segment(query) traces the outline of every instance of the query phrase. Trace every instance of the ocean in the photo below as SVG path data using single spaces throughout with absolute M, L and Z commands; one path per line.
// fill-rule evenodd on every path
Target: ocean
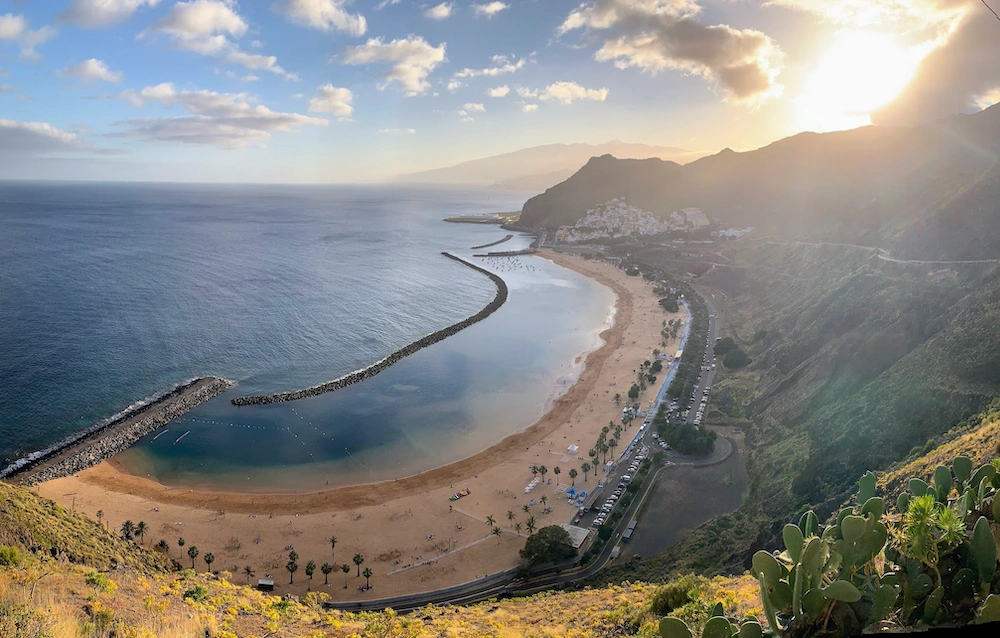
M 446 216 L 519 210 L 526 193 L 409 186 L 301 186 L 0 183 L 0 455 L 4 464 L 102 420 L 151 395 L 194 376 L 219 375 L 238 382 L 232 390 L 179 418 L 117 458 L 130 470 L 167 484 L 253 491 L 294 490 L 402 477 L 468 456 L 533 423 L 581 372 L 583 355 L 601 345 L 597 335 L 612 321 L 614 296 L 607 288 L 538 257 L 474 258 L 473 253 L 524 248 L 532 239 L 523 235 L 482 252 L 470 249 L 506 236 L 499 227 L 443 223 Z M 446 250 L 501 275 L 511 291 L 507 303 L 489 318 L 406 359 L 373 378 L 334 393 L 287 403 L 238 407 L 230 405 L 232 396 L 298 389 L 327 381 L 368 365 L 409 342 L 473 314 L 493 298 L 495 287 L 485 276 L 439 255 Z

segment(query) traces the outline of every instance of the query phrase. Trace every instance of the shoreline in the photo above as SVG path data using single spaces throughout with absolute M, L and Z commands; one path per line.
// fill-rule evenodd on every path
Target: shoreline
M 170 487 L 152 479 L 133 475 L 119 462 L 111 458 L 88 471 L 87 482 L 110 491 L 134 495 L 157 502 L 206 509 L 222 509 L 244 514 L 293 514 L 340 510 L 379 505 L 419 492 L 434 490 L 500 464 L 522 448 L 527 448 L 553 433 L 581 406 L 596 384 L 598 374 L 605 363 L 622 344 L 624 331 L 631 324 L 633 304 L 631 294 L 617 282 L 598 273 L 582 271 L 572 260 L 552 251 L 546 251 L 538 255 L 559 265 L 591 278 L 608 287 L 616 294 L 614 324 L 600 333 L 601 346 L 589 352 L 583 362 L 583 368 L 574 384 L 564 393 L 553 400 L 549 409 L 533 424 L 472 455 L 408 477 L 305 492 L 237 492 L 207 488 Z
M 406 357 L 443 340 L 487 318 L 506 303 L 509 291 L 503 279 L 494 273 L 446 252 L 441 252 L 442 255 L 485 275 L 496 285 L 496 295 L 483 309 L 471 316 L 456 323 L 431 333 L 391 353 L 385 357 L 366 367 L 333 380 L 306 388 L 298 390 L 261 395 L 251 395 L 232 398 L 231 403 L 236 406 L 261 405 L 291 401 L 336 391 L 375 376 Z
M 142 401 L 136 409 L 128 409 L 109 419 L 16 462 L 4 470 L 4 481 L 29 486 L 66 476 L 94 466 L 123 452 L 140 439 L 154 432 L 167 423 L 224 392 L 233 385 L 231 381 L 218 377 L 200 377 L 178 385 L 171 390 Z

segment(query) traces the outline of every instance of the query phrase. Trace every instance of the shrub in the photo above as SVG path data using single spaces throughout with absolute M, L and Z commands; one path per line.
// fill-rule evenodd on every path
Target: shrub
M 745 367 L 753 361 L 746 353 L 739 349 L 737 349 L 727 353 L 722 360 L 726 368 L 733 369 L 739 369 Z
M 198 601 L 201 601 L 207 598 L 209 594 L 207 588 L 201 585 L 196 585 L 196 586 L 185 591 L 182 598 Z
M 0 566 L 9 567 L 13 567 L 19 565 L 23 559 L 23 555 L 17 548 L 8 546 L 0 546 Z
M 706 577 L 687 574 L 658 587 L 653 593 L 650 599 L 649 608 L 652 613 L 659 615 L 666 615 L 681 607 L 690 603 L 694 599 L 697 592 L 705 589 L 710 582 Z

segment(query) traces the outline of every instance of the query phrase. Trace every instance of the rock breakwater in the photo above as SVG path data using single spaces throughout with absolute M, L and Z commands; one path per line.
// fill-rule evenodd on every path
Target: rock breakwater
M 224 392 L 232 385 L 231 381 L 217 377 L 205 377 L 191 380 L 145 402 L 89 429 L 65 439 L 46 449 L 28 456 L 12 464 L 0 472 L 0 478 L 18 482 L 28 486 L 70 475 L 95 465 L 124 451 L 140 439 L 208 400 Z
M 470 247 L 471 250 L 476 250 L 486 248 L 500 244 L 508 241 L 513 238 L 514 234 L 508 234 L 503 238 L 493 242 L 477 246 Z
M 367 367 L 322 384 L 299 390 L 272 394 L 237 397 L 230 402 L 235 405 L 257 405 L 296 400 L 338 390 L 373 377 L 402 359 L 420 350 L 445 339 L 486 318 L 501 307 L 507 299 L 508 289 L 502 278 L 487 270 L 446 252 L 441 254 L 489 277 L 496 286 L 497 291 L 493 300 L 477 313 L 457 323 L 427 335 L 405 346 Z

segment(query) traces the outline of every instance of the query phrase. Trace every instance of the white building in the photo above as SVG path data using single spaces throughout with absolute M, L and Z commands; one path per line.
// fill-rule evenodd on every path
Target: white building
M 615 198 L 597 208 L 588 210 L 585 216 L 574 225 L 560 227 L 555 234 L 555 241 L 562 243 L 572 243 L 589 240 L 625 237 L 633 234 L 642 235 L 654 235 L 679 229 L 679 224 L 672 220 L 661 220 L 650 212 L 628 205 L 623 198 Z

